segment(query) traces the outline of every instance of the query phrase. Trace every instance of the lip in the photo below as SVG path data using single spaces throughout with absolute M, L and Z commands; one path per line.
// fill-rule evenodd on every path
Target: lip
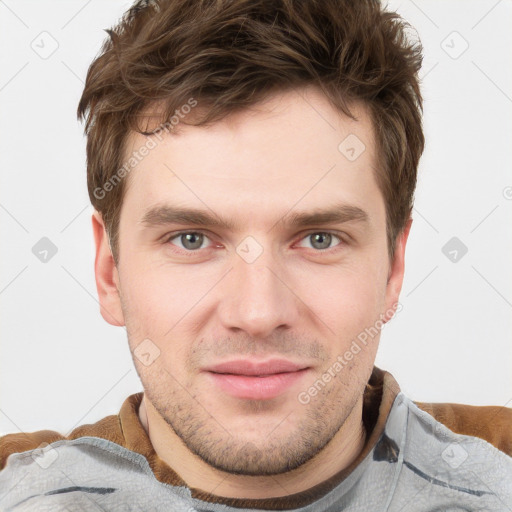
M 279 359 L 273 359 L 265 361 L 257 361 L 245 359 L 243 360 L 234 360 L 225 362 L 206 368 L 207 371 L 216 373 L 240 375 L 251 376 L 263 376 L 284 373 L 294 372 L 306 368 L 306 366 L 297 364 L 287 360 Z
M 238 360 L 225 362 L 205 369 L 205 371 L 217 387 L 236 398 L 258 400 L 268 400 L 281 395 L 301 379 L 310 367 L 279 359 L 264 361 Z

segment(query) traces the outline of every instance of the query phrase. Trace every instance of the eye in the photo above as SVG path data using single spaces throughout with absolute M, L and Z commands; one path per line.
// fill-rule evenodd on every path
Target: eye
M 204 234 L 199 232 L 188 231 L 190 232 L 183 232 L 175 234 L 169 237 L 166 241 L 168 243 L 176 239 L 182 244 L 173 243 L 181 249 L 188 251 L 196 251 L 203 248 L 203 242 L 210 239 Z
M 313 249 L 317 249 L 319 251 L 330 249 L 331 243 L 333 241 L 333 237 L 338 239 L 341 243 L 343 241 L 340 236 L 334 234 L 329 232 L 315 232 L 307 235 L 302 239 L 305 241 L 310 241 Z
M 173 234 L 166 238 L 165 243 L 169 243 L 188 253 L 196 252 L 209 246 L 205 244 L 210 240 L 208 236 L 201 232 L 193 231 L 187 231 Z M 340 243 L 336 245 L 341 245 L 344 241 L 340 236 L 333 233 L 323 231 L 311 232 L 300 240 L 299 246 L 304 247 L 304 242 L 310 242 L 309 248 L 315 249 L 317 252 L 326 251 L 337 246 L 332 246 L 332 242 L 337 238 Z

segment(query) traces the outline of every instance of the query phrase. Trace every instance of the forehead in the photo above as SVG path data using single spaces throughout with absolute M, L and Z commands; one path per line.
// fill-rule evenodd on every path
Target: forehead
M 136 216 L 139 221 L 148 207 L 166 203 L 184 207 L 194 207 L 225 212 L 245 224 L 254 223 L 266 216 L 279 215 L 300 206 L 299 210 L 331 204 L 347 203 L 369 211 L 370 215 L 382 213 L 382 198 L 375 179 L 376 165 L 374 136 L 370 118 L 362 104 L 351 105 L 351 110 L 357 120 L 352 120 L 333 107 L 315 87 L 276 94 L 250 109 L 230 115 L 212 125 L 195 127 L 182 124 L 177 134 L 163 132 L 159 137 L 132 133 L 127 140 L 126 159 L 144 146 L 151 147 L 129 173 L 122 210 L 134 220 Z

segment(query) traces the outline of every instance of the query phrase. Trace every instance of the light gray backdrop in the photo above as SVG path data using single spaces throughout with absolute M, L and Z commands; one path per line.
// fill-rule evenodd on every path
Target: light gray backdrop
M 91 0 L 31 1 L 0 0 L 0 213 L 1 233 L 0 300 L 1 322 L 0 369 L 0 433 L 52 429 L 67 433 L 78 424 L 91 423 L 116 412 L 127 395 L 142 389 L 131 360 L 124 329 L 110 326 L 100 317 L 94 278 L 94 252 L 85 169 L 85 138 L 75 115 L 86 71 L 106 35 L 103 29 L 113 25 L 131 2 Z M 384 329 L 377 364 L 393 373 L 404 391 L 414 400 L 506 405 L 512 404 L 512 265 L 512 233 L 511 226 L 512 194 L 511 155 L 512 129 L 511 0 L 402 0 L 388 3 L 416 28 L 426 51 L 422 76 L 425 101 L 426 150 L 422 159 L 402 297 L 403 311 Z

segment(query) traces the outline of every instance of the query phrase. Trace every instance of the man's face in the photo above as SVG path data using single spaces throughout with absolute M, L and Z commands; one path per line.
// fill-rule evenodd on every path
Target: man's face
M 388 260 L 384 202 L 373 175 L 378 164 L 370 120 L 363 109 L 356 109 L 357 122 L 341 116 L 316 89 L 309 88 L 304 98 L 295 91 L 273 96 L 255 110 L 231 116 L 206 128 L 181 125 L 180 135 L 163 134 L 161 143 L 152 135 L 157 144 L 130 173 L 119 224 L 119 268 L 112 270 L 118 292 L 102 297 L 102 306 L 126 323 L 130 347 L 147 399 L 188 449 L 218 469 L 241 474 L 274 474 L 292 469 L 311 459 L 329 442 L 359 404 L 373 366 L 379 335 L 358 342 L 358 353 L 352 344 L 364 330 L 377 326 L 398 298 L 404 266 L 393 267 Z M 165 207 L 196 210 L 232 225 L 194 223 L 191 218 L 166 219 Z M 312 224 L 297 224 L 298 215 L 317 213 L 326 210 L 340 213 L 340 219 L 317 218 Z M 149 139 L 137 133 L 129 138 L 128 155 L 143 146 Z M 352 348 L 352 359 L 343 355 Z M 327 371 L 332 378 L 321 378 Z

